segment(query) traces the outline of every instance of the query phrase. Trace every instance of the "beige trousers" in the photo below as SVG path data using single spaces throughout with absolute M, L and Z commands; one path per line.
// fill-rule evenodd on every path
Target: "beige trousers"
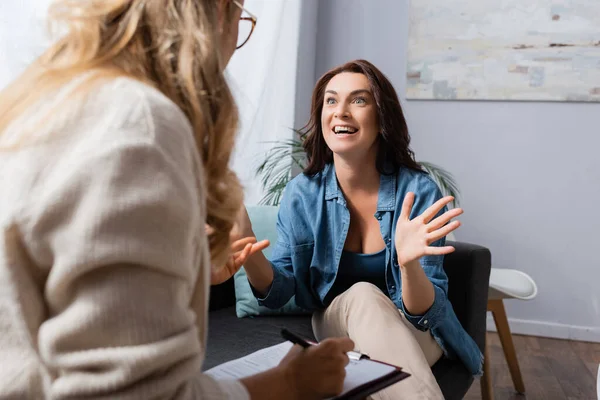
M 368 355 L 373 359 L 399 366 L 409 373 L 410 377 L 375 394 L 371 398 L 376 400 L 399 399 L 419 400 L 444 399 L 430 367 L 444 354 L 429 332 L 420 331 L 407 321 L 392 301 L 375 286 L 365 282 L 359 282 L 335 298 L 327 309 L 313 314 L 312 323 L 314 334 L 319 341 L 329 337 L 350 337 L 355 343 L 356 350 Z

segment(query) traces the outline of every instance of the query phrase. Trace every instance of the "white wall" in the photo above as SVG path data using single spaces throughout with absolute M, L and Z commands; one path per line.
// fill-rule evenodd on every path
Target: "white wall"
M 45 15 L 50 0 L 38 0 L 18 1 L 0 0 L 0 90 L 17 76 L 44 50 L 48 43 L 46 34 Z
M 319 0 L 302 0 L 299 41 L 298 50 L 298 61 L 296 82 L 297 90 L 296 98 L 303 101 L 296 101 L 295 110 L 296 128 L 300 128 L 307 122 L 306 118 L 310 112 L 310 100 L 315 79 L 316 56 L 318 35 L 318 26 Z
M 245 203 L 249 205 L 257 204 L 264 195 L 260 182 L 255 175 L 255 171 L 275 141 L 293 138 L 296 91 L 296 81 L 298 73 L 298 53 L 301 11 L 301 0 L 289 0 L 274 2 L 270 0 L 247 0 L 243 6 L 258 17 L 256 29 L 248 43 L 234 54 L 228 66 L 227 70 L 240 111 L 241 126 L 236 143 L 236 150 L 232 159 L 232 166 L 245 188 Z
M 457 239 L 490 247 L 494 267 L 517 268 L 530 274 L 539 286 L 539 296 L 530 302 L 506 301 L 507 312 L 514 332 L 596 341 L 600 341 L 600 167 L 600 125 L 600 104 L 496 102 L 406 101 L 404 97 L 408 27 L 408 0 L 328 0 L 319 2 L 315 79 L 304 84 L 310 86 L 329 68 L 356 58 L 367 58 L 384 71 L 399 92 L 412 136 L 412 144 L 418 159 L 438 163 L 453 173 L 460 184 L 465 212 Z M 297 102 L 310 103 L 310 93 L 298 92 Z M 302 125 L 308 115 L 297 115 L 296 126 Z

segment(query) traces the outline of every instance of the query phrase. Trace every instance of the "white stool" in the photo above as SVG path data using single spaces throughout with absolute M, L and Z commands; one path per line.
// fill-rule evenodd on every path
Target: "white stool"
M 511 299 L 530 300 L 536 297 L 538 289 L 536 284 L 530 276 L 520 271 L 512 269 L 505 269 L 491 268 L 487 310 L 492 312 L 493 317 L 509 369 L 515 390 L 520 393 L 525 393 L 525 389 L 520 370 L 503 302 L 503 299 Z M 484 367 L 484 374 L 480 382 L 481 384 L 482 398 L 485 400 L 493 400 L 493 388 L 491 380 L 488 345 L 486 340 Z

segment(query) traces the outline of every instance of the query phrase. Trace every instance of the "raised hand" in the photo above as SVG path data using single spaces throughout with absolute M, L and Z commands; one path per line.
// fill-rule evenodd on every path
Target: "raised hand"
M 238 235 L 237 233 L 238 229 L 234 228 L 232 232 L 232 237 L 231 254 L 225 266 L 217 267 L 213 267 L 211 270 L 211 285 L 218 285 L 230 279 L 243 265 L 251 255 L 268 247 L 271 243 L 267 240 L 257 241 L 255 237 L 246 237 L 234 240 Z M 211 228 L 207 226 L 206 228 L 207 232 L 210 232 Z
M 443 255 L 448 254 L 454 251 L 454 247 L 450 246 L 438 247 L 429 245 L 455 230 L 460 226 L 460 221 L 449 222 L 454 218 L 462 214 L 463 210 L 460 208 L 451 209 L 438 217 L 433 219 L 443 207 L 453 201 L 454 198 L 450 196 L 444 197 L 433 204 L 420 215 L 410 220 L 410 216 L 415 197 L 414 193 L 410 192 L 405 196 L 400 215 L 397 222 L 395 236 L 395 242 L 399 265 L 404 266 L 427 255 Z

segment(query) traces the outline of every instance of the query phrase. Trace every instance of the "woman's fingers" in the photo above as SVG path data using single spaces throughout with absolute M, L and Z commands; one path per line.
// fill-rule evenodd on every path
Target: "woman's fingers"
M 446 236 L 451 232 L 455 230 L 460 227 L 461 224 L 460 221 L 454 221 L 450 223 L 439 229 L 428 234 L 427 235 L 427 239 L 428 243 L 432 243 Z
M 455 251 L 455 248 L 452 246 L 436 247 L 438 246 L 430 246 L 426 247 L 426 255 L 444 255 L 449 254 Z
M 248 243 L 238 258 L 238 259 L 243 261 L 242 264 L 244 263 L 248 256 L 249 256 L 252 249 L 252 243 Z
M 252 247 L 249 256 L 259 251 L 261 251 L 265 249 L 270 245 L 270 241 L 268 240 L 263 240 L 252 244 Z
M 464 212 L 462 208 L 456 208 L 446 212 L 438 217 L 431 221 L 428 225 L 429 230 L 432 231 L 439 229 L 448 223 L 452 219 L 460 215 Z
M 241 268 L 249 256 L 253 245 L 250 243 L 248 243 L 243 250 L 234 254 L 234 261 L 235 271 L 234 273 Z
M 410 215 L 414 201 L 415 195 L 411 192 L 406 193 L 406 194 L 402 204 L 401 213 L 399 218 L 403 218 L 404 220 L 408 220 L 410 219 Z
M 256 238 L 252 237 L 246 237 L 241 239 L 233 241 L 231 245 L 231 249 L 233 253 L 240 251 L 242 251 L 249 244 L 257 243 L 256 242 Z
M 244 246 L 242 249 L 241 246 L 236 246 L 240 250 L 234 251 L 233 256 L 236 259 L 241 256 L 241 255 L 245 249 L 249 244 L 251 245 L 251 249 L 249 254 L 248 257 L 259 251 L 261 251 L 265 249 L 270 245 L 270 241 L 268 240 L 263 240 L 259 242 L 254 242 L 257 240 L 252 240 L 254 241 L 245 241 L 240 243 L 240 245 L 243 244 Z
M 257 251 L 262 250 L 269 245 L 269 241 L 266 240 L 256 243 L 256 238 L 252 237 L 247 237 L 236 241 L 232 245 L 232 254 L 224 267 L 218 270 L 213 270 L 211 274 L 211 284 L 213 285 L 221 283 L 230 278 L 241 268 L 251 254 Z
M 442 198 L 437 201 L 423 212 L 421 216 L 426 224 L 430 222 L 432 218 L 434 218 L 439 212 L 445 206 L 454 200 L 454 197 L 450 196 L 447 196 Z
M 258 243 L 256 237 L 245 237 L 238 240 L 233 241 L 231 245 L 231 250 L 232 254 L 229 259 L 225 267 L 230 276 L 231 276 L 237 272 L 251 255 L 268 247 L 270 244 L 269 240 L 263 240 Z

